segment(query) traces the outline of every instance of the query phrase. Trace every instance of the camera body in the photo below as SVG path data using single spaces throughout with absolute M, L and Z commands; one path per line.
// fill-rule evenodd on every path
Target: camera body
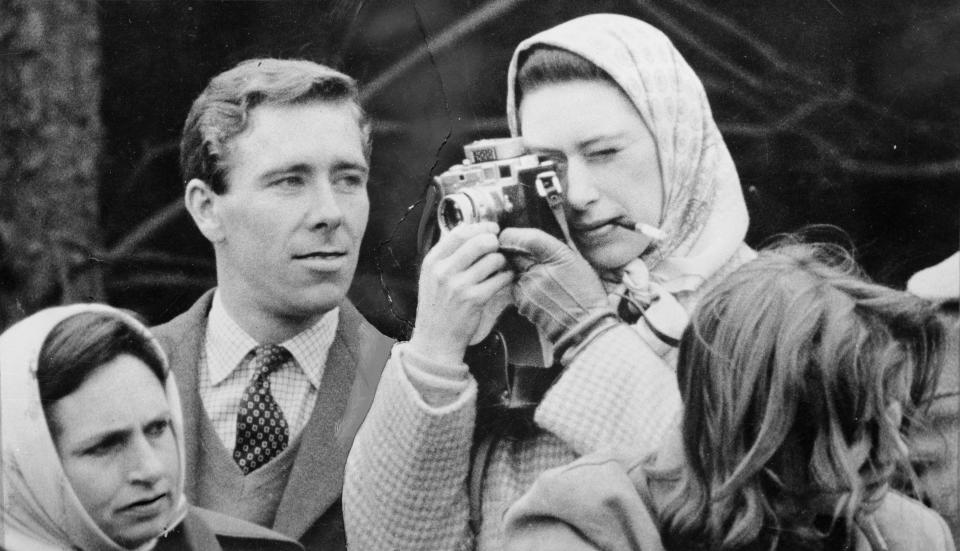
M 529 227 L 538 228 L 562 240 L 566 239 L 557 218 L 563 216 L 564 198 L 554 162 L 526 152 L 521 138 L 504 138 L 474 141 L 464 146 L 465 160 L 433 178 L 439 200 L 436 215 L 442 233 L 462 224 L 489 221 L 497 222 L 502 227 Z
M 567 230 L 564 195 L 554 162 L 527 152 L 520 137 L 474 141 L 464 146 L 465 160 L 434 178 L 425 200 L 426 206 L 418 233 L 421 255 L 440 237 L 435 232 L 445 233 L 462 224 L 493 221 L 501 227 L 530 227 L 540 229 L 573 246 Z M 464 359 L 478 384 L 477 413 L 475 439 L 491 433 L 519 436 L 536 432 L 533 414 L 543 395 L 562 370 L 544 347 L 535 325 L 520 314 L 515 306 L 510 306 L 501 315 L 491 333 L 480 342 L 468 348 Z

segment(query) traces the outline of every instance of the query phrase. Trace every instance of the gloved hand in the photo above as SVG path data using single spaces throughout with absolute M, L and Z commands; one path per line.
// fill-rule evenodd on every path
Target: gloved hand
M 514 287 L 514 301 L 521 313 L 535 324 L 553 344 L 555 358 L 564 361 L 564 354 L 569 350 L 573 353 L 601 333 L 617 324 L 618 320 L 597 275 L 584 258 L 565 244 L 540 230 L 531 228 L 506 228 L 499 234 L 500 248 L 520 275 Z

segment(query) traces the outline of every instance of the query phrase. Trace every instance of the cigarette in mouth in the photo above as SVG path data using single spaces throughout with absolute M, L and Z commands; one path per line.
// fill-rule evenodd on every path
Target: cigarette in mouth
M 665 232 L 658 228 L 644 223 L 639 223 L 628 217 L 621 217 L 614 221 L 614 223 L 629 230 L 637 232 L 650 238 L 656 241 L 663 240 L 666 236 Z

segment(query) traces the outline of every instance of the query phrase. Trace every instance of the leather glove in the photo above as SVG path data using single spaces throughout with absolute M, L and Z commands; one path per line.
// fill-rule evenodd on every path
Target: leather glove
M 617 317 L 608 300 L 607 295 L 597 275 L 584 258 L 565 244 L 540 230 L 531 228 L 506 228 L 499 234 L 500 248 L 520 275 L 514 286 L 514 300 L 521 314 L 535 324 L 554 346 L 554 358 L 563 362 L 574 356 L 579 349 L 601 333 L 617 324 Z M 569 350 L 570 357 L 564 357 Z

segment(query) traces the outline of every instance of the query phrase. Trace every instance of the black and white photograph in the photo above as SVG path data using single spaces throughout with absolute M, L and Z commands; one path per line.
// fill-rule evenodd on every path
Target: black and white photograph
M 570 551 L 955 550 L 960 538 L 960 7 L 952 0 L 537 0 L 0 0 L 0 550 Z

